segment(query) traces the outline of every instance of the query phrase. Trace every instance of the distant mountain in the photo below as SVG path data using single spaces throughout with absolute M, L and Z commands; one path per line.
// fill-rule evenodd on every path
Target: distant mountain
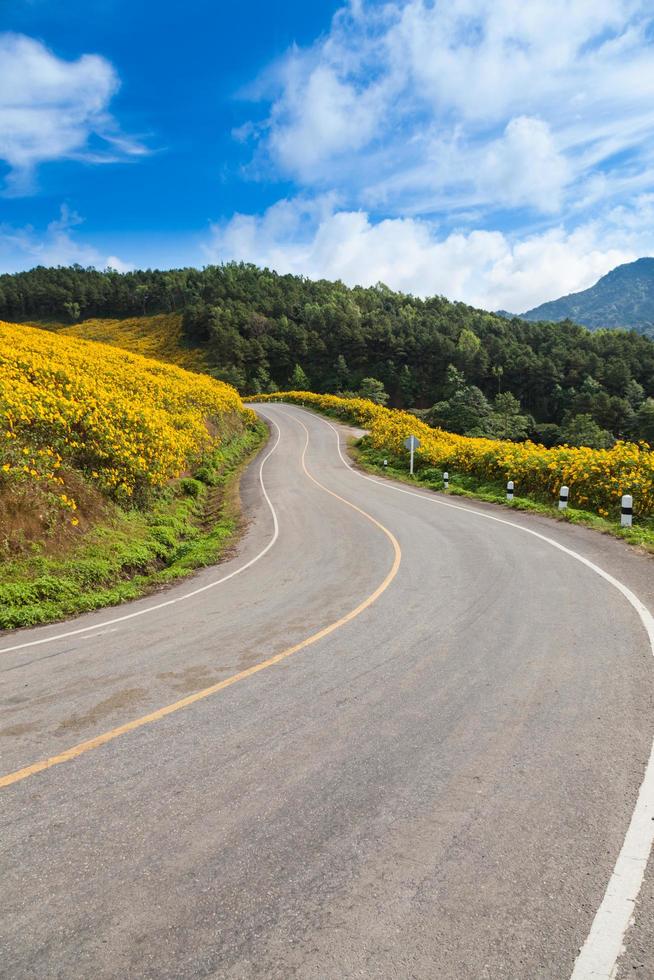
M 568 318 L 591 329 L 606 327 L 633 328 L 644 334 L 654 337 L 654 258 L 644 257 L 630 263 L 621 265 L 604 276 L 593 286 L 585 290 L 540 305 L 522 314 L 520 318 L 532 321 L 560 321 Z

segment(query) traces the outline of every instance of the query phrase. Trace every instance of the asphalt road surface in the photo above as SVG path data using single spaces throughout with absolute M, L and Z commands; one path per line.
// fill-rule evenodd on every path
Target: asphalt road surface
M 8 978 L 454 978 L 579 978 L 618 976 L 654 978 L 654 906 L 651 868 L 641 883 L 654 814 L 649 762 L 654 731 L 652 653 L 645 613 L 628 600 L 631 592 L 654 609 L 654 565 L 619 541 L 536 517 L 367 479 L 345 465 L 333 426 L 296 406 L 266 405 L 260 411 L 271 423 L 271 442 L 245 474 L 241 493 L 249 527 L 233 559 L 153 597 L 62 624 L 0 636 L 0 976 Z

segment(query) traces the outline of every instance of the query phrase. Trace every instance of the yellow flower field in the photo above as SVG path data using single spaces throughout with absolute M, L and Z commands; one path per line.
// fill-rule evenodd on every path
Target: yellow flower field
M 622 494 L 631 493 L 634 499 L 634 514 L 644 516 L 654 516 L 654 453 L 648 445 L 618 442 L 610 451 L 562 446 L 549 449 L 531 442 L 519 443 L 461 436 L 432 428 L 409 413 L 382 407 L 363 399 L 345 399 L 330 395 L 320 395 L 308 392 L 287 392 L 282 394 L 257 396 L 251 401 L 262 401 L 281 398 L 288 402 L 305 403 L 369 430 L 372 446 L 390 455 L 403 453 L 403 441 L 411 432 L 420 439 L 421 445 L 416 454 L 416 467 L 436 467 L 442 470 L 457 471 L 492 481 L 514 480 L 516 494 L 533 497 L 550 502 L 557 498 L 562 484 L 570 487 L 570 504 L 599 514 L 616 513 Z
M 182 329 L 182 316 L 178 313 L 172 313 L 119 319 L 89 319 L 70 325 L 48 324 L 46 329 L 55 331 L 61 336 L 74 337 L 109 344 L 143 356 L 174 364 L 185 369 L 200 372 L 205 371 L 207 364 L 202 351 L 185 346 Z
M 240 397 L 231 386 L 185 370 L 115 348 L 30 327 L 0 322 L 0 487 L 13 482 L 35 482 L 57 495 L 61 506 L 74 513 L 75 502 L 61 492 L 60 470 L 68 465 L 82 471 L 97 487 L 119 501 L 138 500 L 193 467 L 205 450 L 253 420 L 253 414 L 243 407 Z

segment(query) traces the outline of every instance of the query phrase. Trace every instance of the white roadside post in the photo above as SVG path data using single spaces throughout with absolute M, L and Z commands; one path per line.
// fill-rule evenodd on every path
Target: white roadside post
M 626 494 L 622 496 L 621 503 L 621 526 L 626 527 L 632 527 L 633 502 L 632 495 Z
M 559 501 L 558 508 L 562 510 L 566 509 L 568 505 L 569 492 L 569 488 L 563 484 L 560 489 Z
M 409 470 L 411 476 L 414 472 L 414 450 L 420 447 L 420 440 L 415 436 L 410 434 L 404 441 L 404 447 L 410 451 L 410 466 Z
M 449 485 L 449 474 L 446 470 L 444 473 L 443 471 L 443 479 L 444 489 L 448 491 Z
M 512 480 L 508 480 L 506 488 L 506 497 L 507 501 L 513 501 L 514 497 L 514 483 Z
M 384 459 L 383 462 L 383 466 L 386 468 L 388 464 L 388 463 L 387 459 Z

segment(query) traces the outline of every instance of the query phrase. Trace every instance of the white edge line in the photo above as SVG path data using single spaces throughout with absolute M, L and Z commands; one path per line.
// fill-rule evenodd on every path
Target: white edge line
M 570 980 L 613 980 L 617 961 L 624 950 L 624 937 L 631 923 L 654 840 L 654 742 L 653 744 L 627 832 L 601 903 L 596 913 L 589 933 L 576 959 Z M 541 533 L 511 521 L 491 515 L 473 508 L 444 501 L 435 496 L 404 489 L 383 480 L 375 479 L 360 472 L 343 456 L 339 432 L 332 423 L 315 413 L 307 412 L 330 427 L 336 435 L 339 456 L 344 464 L 359 477 L 388 489 L 509 526 L 539 539 L 583 564 L 618 590 L 636 611 L 647 634 L 654 656 L 654 617 L 641 600 L 622 582 L 582 555 Z
M 264 465 L 277 448 L 281 438 L 281 430 L 271 418 L 270 420 L 277 431 L 277 440 L 262 460 L 259 469 L 259 480 L 264 498 L 273 518 L 273 535 L 267 544 L 259 553 L 237 569 L 218 579 L 182 595 L 133 612 L 98 623 L 34 640 L 13 645 L 9 647 L 0 648 L 0 655 L 57 641 L 90 632 L 101 630 L 109 626 L 143 616 L 187 600 L 216 587 L 248 569 L 266 555 L 278 539 L 279 529 L 277 514 L 266 490 L 263 478 Z

